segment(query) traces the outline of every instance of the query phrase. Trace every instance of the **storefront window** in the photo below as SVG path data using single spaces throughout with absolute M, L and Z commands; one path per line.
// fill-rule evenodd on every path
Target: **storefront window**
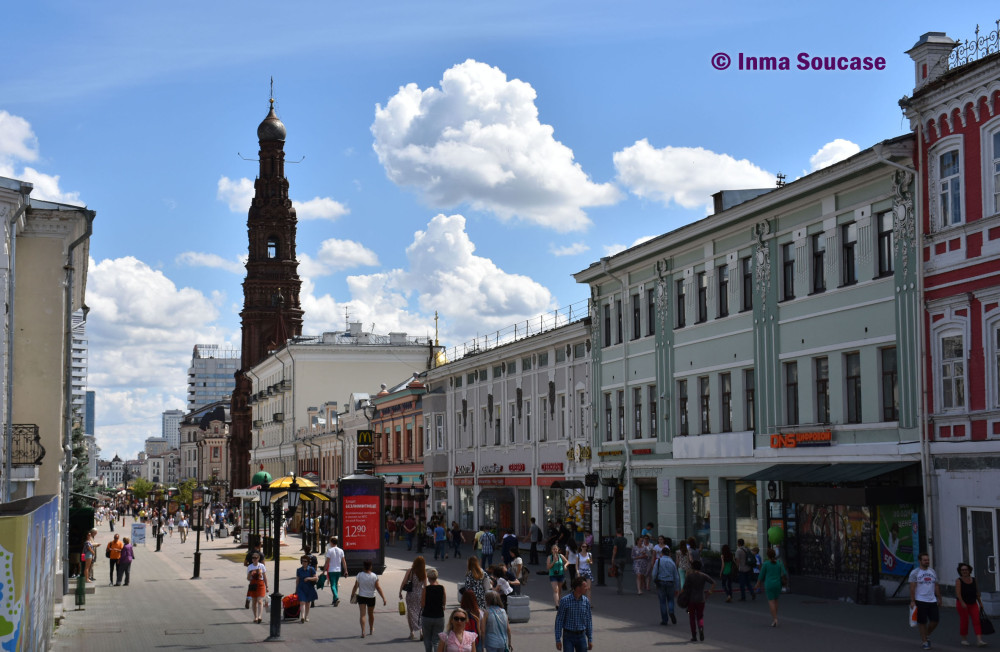
M 459 516 L 458 520 L 462 529 L 466 530 L 470 530 L 474 529 L 474 489 L 470 487 L 464 487 L 459 489 Z
M 693 536 L 703 545 L 707 547 L 711 545 L 710 510 L 710 492 L 708 480 L 685 480 L 685 503 L 687 530 L 684 534 L 689 537 Z
M 729 481 L 729 494 L 728 498 L 729 510 L 729 521 L 728 528 L 730 535 L 730 545 L 733 546 L 738 539 L 743 539 L 747 547 L 759 546 L 758 533 L 758 512 L 757 489 L 756 484 L 751 482 Z
M 523 537 L 528 536 L 530 529 L 531 507 L 530 488 L 517 488 L 518 500 L 517 499 L 518 510 L 518 520 L 516 534 Z
M 563 519 L 566 515 L 567 510 L 566 503 L 566 491 L 559 489 L 555 490 L 544 490 L 542 499 L 544 508 L 544 513 L 542 517 L 544 521 Z
M 872 526 L 870 509 L 866 506 L 798 504 L 798 519 L 799 527 L 795 537 L 789 531 L 789 546 L 795 548 L 789 552 L 796 562 L 792 567 L 794 571 L 807 575 L 845 581 L 856 581 L 864 555 L 868 554 L 864 549 L 862 533 L 867 528 L 870 534 Z

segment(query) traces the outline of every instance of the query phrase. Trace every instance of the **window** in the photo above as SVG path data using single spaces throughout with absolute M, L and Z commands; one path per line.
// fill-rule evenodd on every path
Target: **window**
M 860 360 L 860 353 L 850 353 L 845 356 L 846 397 L 847 401 L 847 423 L 861 423 L 862 419 L 861 371 Z
M 824 292 L 826 288 L 825 275 L 825 235 L 822 233 L 812 235 L 812 293 L 820 293 Z
M 502 374 L 502 369 L 501 365 L 495 365 L 493 368 L 493 378 L 496 379 L 500 378 Z
M 992 169 L 993 191 L 993 214 L 1000 213 L 1000 129 L 992 134 Z
M 677 328 L 683 328 L 686 324 L 684 284 L 683 279 L 676 281 L 676 300 Z
M 798 389 L 797 366 L 797 362 L 789 362 L 784 364 L 785 380 L 786 425 L 798 425 L 799 421 Z
M 536 363 L 538 368 L 543 368 L 548 366 L 548 352 L 545 352 L 537 354 L 537 359 Z
M 494 445 L 500 446 L 501 440 L 501 411 L 499 405 L 496 408 L 496 417 L 494 425 Z
M 697 276 L 697 322 L 700 323 L 707 321 L 708 317 L 707 308 L 707 276 L 706 272 L 700 272 Z
M 899 421 L 898 377 L 897 370 L 896 347 L 886 348 L 880 350 L 882 385 L 882 421 Z
M 566 395 L 562 394 L 559 398 L 560 402 L 559 415 L 559 434 L 560 438 L 566 438 L 568 434 L 567 431 L 567 404 Z
M 438 450 L 442 450 L 445 448 L 443 415 L 439 414 L 435 416 L 435 445 Z
M 525 441 L 530 443 L 531 439 L 531 401 L 524 401 L 524 410 L 525 432 Z
M 711 432 L 710 421 L 710 380 L 708 376 L 699 377 L 700 420 L 700 434 L 708 434 Z
M 654 439 L 657 437 L 657 391 L 655 385 L 649 385 L 648 389 L 649 415 L 649 429 L 650 437 Z
M 532 358 L 529 356 L 521 359 L 521 366 L 522 372 L 531 370 L 532 366 Z
M 752 310 L 753 306 L 752 297 L 753 299 L 753 280 L 752 261 L 751 257 L 746 257 L 741 259 L 742 301 L 742 311 Z
M 892 211 L 886 211 L 876 216 L 878 231 L 878 273 L 879 277 L 891 275 L 893 271 L 893 215 Z
M 463 379 L 461 375 L 457 375 L 454 379 L 454 386 L 457 388 L 461 388 L 463 384 Z
M 641 336 L 641 309 L 640 294 L 634 294 L 631 296 L 632 318 L 632 339 L 637 341 Z
M 266 243 L 267 253 L 267 258 L 274 259 L 278 257 L 278 251 L 279 245 L 278 240 L 276 236 L 269 236 Z
M 642 438 L 642 391 L 641 387 L 635 387 L 633 390 L 633 402 L 634 430 L 632 434 L 634 438 Z
M 615 301 L 615 311 L 617 328 L 616 333 L 616 343 L 620 345 L 623 341 L 622 305 L 621 299 Z
M 574 359 L 579 360 L 583 359 L 586 355 L 586 342 L 581 342 L 573 345 Z
M 558 346 L 555 350 L 555 360 L 557 364 L 560 363 L 565 362 L 567 356 L 565 347 Z M 606 340 L 608 342 L 608 346 L 610 346 L 610 331 L 608 329 Z M 610 328 L 610 317 L 608 323 Z
M 604 397 L 605 401 L 605 441 L 609 442 L 612 441 L 612 399 L 610 393 L 605 393 Z
M 729 271 L 728 266 L 724 265 L 717 268 L 718 286 L 718 309 L 717 318 L 727 317 L 729 313 Z
M 721 432 L 732 432 L 732 398 L 731 373 L 722 373 L 720 376 L 721 416 Z
M 605 304 L 603 307 L 603 339 L 604 347 L 610 347 L 612 342 L 611 335 L 611 308 L 609 304 Z M 557 348 L 557 356 L 559 350 Z
M 939 188 L 940 224 L 942 228 L 962 223 L 961 198 L 961 172 L 959 151 L 957 148 L 942 153 L 939 157 Z
M 539 441 L 543 442 L 547 441 L 548 427 L 548 402 L 547 398 L 543 397 L 540 400 L 541 431 L 540 434 Z
M 646 335 L 650 336 L 655 334 L 656 311 L 655 306 L 655 289 L 650 289 L 646 291 L 647 297 L 647 330 Z
M 586 427 L 586 393 L 583 391 L 578 391 L 578 414 L 579 420 L 577 436 L 582 437 L 587 432 Z
M 795 258 L 794 243 L 781 244 L 782 260 L 782 301 L 791 300 L 795 298 L 794 283 Z
M 943 409 L 950 409 L 963 408 L 965 404 L 964 393 L 964 358 L 963 339 L 961 335 L 954 335 L 941 338 L 941 349 L 942 405 Z
M 625 397 L 624 390 L 618 390 L 616 396 L 617 402 L 618 424 L 618 440 L 625 440 Z
M 488 413 L 486 408 L 482 408 L 482 423 L 483 421 L 482 441 L 483 445 L 488 444 L 488 437 L 489 429 L 490 424 L 488 418 Z
M 509 376 L 517 373 L 517 361 L 515 360 L 507 363 L 506 368 L 506 374 Z
M 509 403 L 509 426 L 508 431 L 509 443 L 515 443 L 515 430 L 516 414 L 515 407 L 514 403 Z
M 857 224 L 853 222 L 841 226 L 842 248 L 842 263 L 841 286 L 851 285 L 857 283 L 857 263 L 856 256 L 857 234 Z
M 678 405 L 679 427 L 679 435 L 684 436 L 689 435 L 688 418 L 688 413 L 687 380 L 678 380 Z
M 815 385 L 816 393 L 816 419 L 817 423 L 826 424 L 830 423 L 829 369 L 827 357 L 821 357 L 814 360 Z

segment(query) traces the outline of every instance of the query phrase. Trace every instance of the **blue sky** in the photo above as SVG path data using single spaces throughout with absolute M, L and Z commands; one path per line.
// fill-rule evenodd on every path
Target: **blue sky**
M 626 0 L 615 2 L 234 2 L 182 3 L 34 2 L 23 5 L 0 45 L 0 175 L 34 181 L 38 197 L 86 204 L 97 211 L 88 288 L 91 388 L 97 392 L 97 436 L 105 455 L 134 456 L 147 436 L 160 434 L 160 412 L 185 406 L 186 372 L 194 343 L 238 343 L 248 187 L 255 175 L 257 154 L 256 127 L 266 114 L 272 75 L 277 110 L 288 131 L 285 170 L 299 214 L 298 245 L 307 335 L 344 327 L 345 313 L 382 333 L 433 334 L 433 311 L 440 313 L 442 343 L 449 347 L 588 295 L 570 276 L 602 256 L 705 216 L 711 193 L 723 188 L 769 187 L 779 170 L 792 179 L 909 129 L 896 102 L 913 89 L 913 65 L 905 53 L 925 31 L 943 31 L 955 39 L 971 38 L 977 22 L 990 32 L 1000 14 L 993 3 L 884 2 L 685 3 Z M 718 71 L 710 63 L 717 52 L 762 56 L 826 55 L 885 57 L 883 71 Z

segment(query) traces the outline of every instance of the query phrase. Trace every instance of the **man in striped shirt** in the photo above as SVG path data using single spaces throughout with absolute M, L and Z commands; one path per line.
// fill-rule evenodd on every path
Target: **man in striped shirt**
M 589 600 L 585 595 L 587 588 L 587 581 L 579 576 L 572 580 L 572 592 L 564 596 L 559 603 L 555 624 L 555 631 L 556 649 L 568 652 L 580 652 L 593 649 L 593 635 L 591 605 Z

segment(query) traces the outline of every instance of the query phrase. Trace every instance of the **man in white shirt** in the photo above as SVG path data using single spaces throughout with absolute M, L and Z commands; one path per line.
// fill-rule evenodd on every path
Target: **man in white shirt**
M 329 539 L 329 547 L 325 555 L 326 559 L 324 571 L 328 573 L 328 578 L 333 595 L 333 606 L 339 606 L 339 598 L 338 585 L 340 577 L 348 577 L 348 571 L 346 564 L 344 551 L 338 545 L 339 541 L 338 537 L 334 536 Z
M 918 567 L 913 569 L 909 575 L 910 593 L 910 609 L 916 607 L 918 628 L 921 636 L 923 649 L 931 649 L 930 635 L 938 625 L 939 619 L 939 607 L 942 600 L 937 576 L 934 570 L 930 568 L 930 562 L 928 553 L 920 553 L 918 560 Z

